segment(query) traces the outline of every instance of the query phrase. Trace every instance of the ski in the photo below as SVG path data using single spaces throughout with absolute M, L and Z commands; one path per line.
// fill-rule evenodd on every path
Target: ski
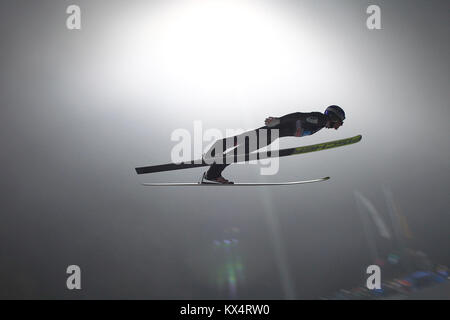
M 293 148 L 283 149 L 275 151 L 266 151 L 236 155 L 227 156 L 223 158 L 224 162 L 222 163 L 233 163 L 246 162 L 250 158 L 250 160 L 258 160 L 270 158 L 290 156 L 335 148 L 352 144 L 359 142 L 362 138 L 361 134 L 353 137 L 316 144 L 312 145 Z M 194 160 L 177 164 L 173 163 L 159 165 L 140 167 L 135 168 L 137 174 L 143 174 L 176 170 L 209 166 L 212 163 L 206 163 L 202 158 L 197 160 Z
M 222 187 L 239 186 L 245 187 L 250 186 L 278 186 L 295 185 L 313 183 L 318 182 L 325 181 L 330 179 L 330 177 L 326 177 L 322 178 L 310 180 L 298 181 L 285 182 L 265 183 L 238 183 L 230 184 L 208 183 L 200 183 L 202 182 L 194 183 L 143 183 L 142 185 L 146 186 L 165 187 L 179 187 L 202 186 L 218 186 Z

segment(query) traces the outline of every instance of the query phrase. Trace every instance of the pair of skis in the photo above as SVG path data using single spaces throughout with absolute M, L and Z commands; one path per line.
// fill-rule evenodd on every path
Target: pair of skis
M 338 147 L 354 144 L 362 140 L 361 134 L 353 137 L 322 143 L 306 146 L 278 150 L 275 156 L 273 156 L 274 152 L 259 152 L 251 154 L 240 155 L 239 158 L 246 159 L 251 156 L 257 159 L 264 159 L 278 157 L 282 157 L 307 153 L 335 148 Z M 301 181 L 273 183 L 243 183 L 225 184 L 200 182 L 196 183 L 144 183 L 143 186 L 274 186 L 291 185 L 304 184 L 325 181 L 331 178 L 328 177 L 318 179 Z M 199 159 L 177 164 L 173 163 L 152 166 L 138 167 L 135 169 L 137 174 L 143 174 L 161 172 L 209 166 L 211 164 Z M 230 160 L 237 160 L 233 157 L 235 156 L 225 157 L 226 163 L 231 163 Z M 240 161 L 235 161 L 235 163 L 241 162 L 245 162 L 245 160 Z

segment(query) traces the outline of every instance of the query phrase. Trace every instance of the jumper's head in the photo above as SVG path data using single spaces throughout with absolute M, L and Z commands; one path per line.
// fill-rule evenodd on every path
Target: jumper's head
M 333 128 L 337 130 L 339 127 L 343 125 L 343 122 L 345 118 L 345 113 L 343 109 L 336 105 L 331 105 L 325 110 L 324 114 L 328 116 L 328 120 L 326 124 L 327 129 L 328 128 Z

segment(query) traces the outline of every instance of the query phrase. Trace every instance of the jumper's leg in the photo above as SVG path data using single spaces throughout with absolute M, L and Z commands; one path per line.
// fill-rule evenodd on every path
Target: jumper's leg
M 271 135 L 271 130 L 265 130 L 267 128 L 263 127 L 258 129 L 249 131 L 233 137 L 229 137 L 218 141 L 210 148 L 206 155 L 210 162 L 213 158 L 214 161 L 206 174 L 206 179 L 211 180 L 220 178 L 224 169 L 233 162 L 226 161 L 226 157 L 232 153 L 234 154 L 234 162 L 237 162 L 239 155 L 246 154 L 245 161 L 254 160 L 249 153 L 253 152 L 272 143 L 276 137 Z M 262 140 L 261 137 L 262 133 L 266 135 Z M 260 129 L 265 129 L 264 132 Z

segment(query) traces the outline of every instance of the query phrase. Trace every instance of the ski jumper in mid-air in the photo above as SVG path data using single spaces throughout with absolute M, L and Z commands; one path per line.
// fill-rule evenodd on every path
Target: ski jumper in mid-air
M 337 105 L 333 105 L 326 108 L 325 113 L 317 112 L 303 113 L 299 112 L 288 114 L 278 118 L 274 117 L 270 117 L 265 120 L 265 126 L 259 128 L 242 134 L 239 136 L 250 136 L 250 133 L 256 134 L 257 143 L 252 145 L 245 138 L 245 152 L 249 153 L 269 145 L 278 138 L 290 136 L 299 137 L 311 135 L 317 132 L 323 128 L 336 129 L 343 125 L 345 117 L 345 111 Z M 223 156 L 229 152 L 234 150 L 235 154 L 239 146 L 244 147 L 238 144 L 238 136 L 234 136 L 219 140 L 212 146 L 208 152 L 213 157 Z M 214 162 L 210 167 L 208 171 L 203 174 L 202 182 L 221 184 L 234 184 L 222 176 L 222 171 L 231 163 L 218 163 Z M 264 128 L 267 133 L 267 139 L 260 139 L 259 131 Z M 231 150 L 226 150 L 227 141 L 234 146 Z M 225 150 L 221 155 L 216 155 L 214 150 Z M 270 134 L 273 129 L 279 130 L 277 136 Z

